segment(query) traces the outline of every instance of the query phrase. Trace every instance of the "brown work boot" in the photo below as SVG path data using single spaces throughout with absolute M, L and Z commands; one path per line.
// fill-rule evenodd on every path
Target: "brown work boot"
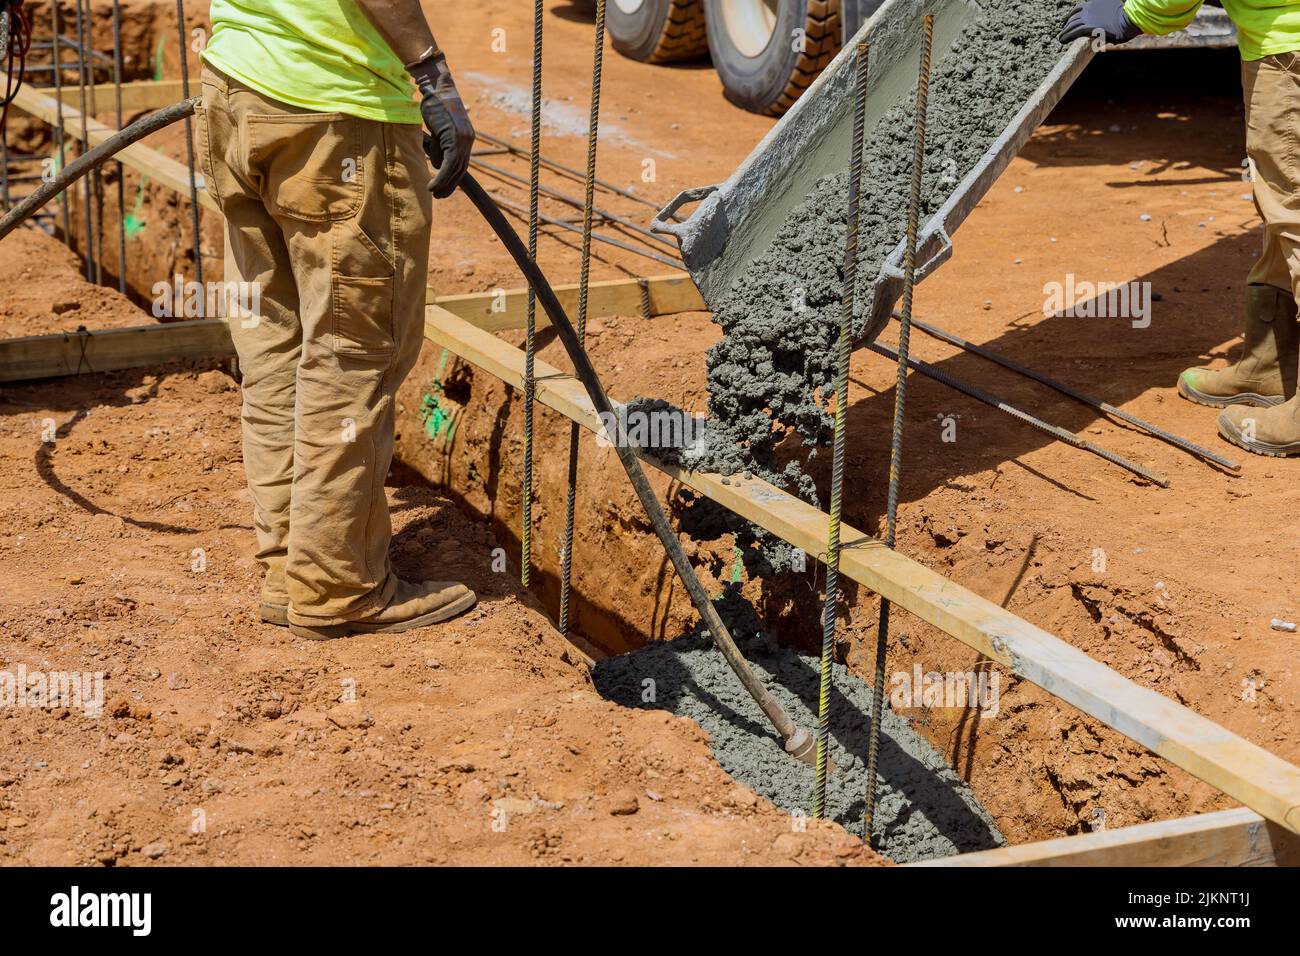
M 1218 417 L 1218 431 L 1225 439 L 1253 453 L 1277 457 L 1300 455 L 1300 394 L 1280 405 L 1256 410 L 1241 407 L 1227 408 Z
M 1267 407 L 1280 404 L 1296 394 L 1297 353 L 1300 340 L 1297 330 L 1297 305 L 1291 293 L 1269 285 L 1254 284 L 1248 286 L 1243 353 L 1235 365 L 1222 369 L 1193 368 L 1183 371 L 1178 381 L 1178 391 L 1184 397 L 1196 403 L 1213 407 L 1236 405 Z
M 277 626 L 289 626 L 287 598 L 282 601 L 269 601 L 264 597 L 260 604 L 260 617 L 263 622 Z
M 451 581 L 426 581 L 410 582 L 398 579 L 392 599 L 384 608 L 363 619 L 328 625 L 301 625 L 290 622 L 290 630 L 297 636 L 313 640 L 326 640 L 361 633 L 396 633 L 442 622 L 458 615 L 473 607 L 477 599 L 476 593 L 463 584 Z
M 283 554 L 266 560 L 266 570 L 261 590 L 260 609 L 261 620 L 266 623 L 278 626 L 288 626 L 288 605 L 289 601 L 285 576 L 285 567 L 286 561 Z

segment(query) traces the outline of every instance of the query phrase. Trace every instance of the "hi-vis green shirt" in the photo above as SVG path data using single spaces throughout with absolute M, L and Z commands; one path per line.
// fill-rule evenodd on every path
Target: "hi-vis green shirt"
M 421 113 L 413 98 L 415 88 L 401 62 L 353 0 L 211 0 L 210 12 L 213 34 L 202 56 L 215 68 L 271 99 L 313 111 L 342 113 L 366 119 L 408 124 L 421 123 Z
M 1222 0 L 1222 6 L 1238 29 L 1238 46 L 1243 59 L 1255 60 L 1272 55 L 1300 50 L 1300 0 Z M 1126 0 L 1124 10 L 1130 21 L 1148 35 L 1165 35 L 1186 27 L 1193 20 L 1203 0 Z

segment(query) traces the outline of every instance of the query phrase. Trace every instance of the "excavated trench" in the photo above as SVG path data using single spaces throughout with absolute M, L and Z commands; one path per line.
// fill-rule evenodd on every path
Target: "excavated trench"
M 710 747 L 725 771 L 797 819 L 809 813 L 813 770 L 785 754 L 780 739 L 705 634 L 694 630 L 694 613 L 668 567 L 662 572 L 660 598 L 673 596 L 659 633 L 670 640 L 648 640 L 646 631 L 632 632 L 629 621 L 646 595 L 617 585 L 617 577 L 587 566 L 577 569 L 575 632 L 601 652 L 618 649 L 622 652 L 599 658 L 590 677 L 601 694 L 630 708 L 661 709 L 692 719 L 710 735 Z M 970 786 L 908 718 L 886 707 L 881 729 L 879 798 L 876 813 L 880 853 L 900 863 L 1002 846 L 1007 841 Z M 757 580 L 747 588 L 716 579 L 707 570 L 715 557 L 688 540 L 703 563 L 702 574 L 751 666 L 792 717 L 803 726 L 815 726 L 819 684 L 818 659 L 799 650 L 811 637 L 811 626 L 785 628 L 781 635 L 765 630 L 742 591 L 756 592 Z M 841 665 L 836 667 L 831 759 L 838 767 L 828 778 L 828 817 L 855 832 L 861 832 L 872 690 L 861 676 Z M 602 546 L 577 550 L 578 563 L 585 555 L 623 570 L 629 562 L 658 564 L 662 556 L 652 532 L 632 521 L 622 527 L 601 522 L 611 539 Z M 427 457 L 412 457 L 411 448 L 430 441 L 428 401 L 421 422 L 404 401 L 399 416 L 403 457 L 395 480 L 432 479 L 438 466 Z M 626 483 L 616 459 L 584 447 L 584 486 Z M 517 574 L 516 521 L 497 501 L 497 541 L 506 542 L 511 574 Z M 450 388 L 470 405 L 451 412 L 456 431 L 472 429 L 470 417 L 486 412 L 460 382 Z M 545 457 L 539 464 L 543 482 L 555 493 L 563 489 L 559 457 Z M 554 567 L 545 567 L 538 590 L 554 616 L 558 591 Z M 443 487 L 472 512 L 479 512 L 453 478 Z M 595 594 L 583 585 L 593 569 L 611 590 Z M 618 506 L 638 510 L 636 499 L 620 489 Z M 454 401 L 441 392 L 443 411 Z
M 694 720 L 709 733 L 712 750 L 724 769 L 795 818 L 808 813 L 814 779 L 813 770 L 784 754 L 781 742 L 706 636 L 687 636 L 598 662 L 592 676 L 599 692 L 629 707 L 657 707 Z M 906 718 L 887 708 L 883 711 L 879 757 L 879 784 L 876 814 L 877 850 L 901 863 L 1004 845 L 1002 834 L 971 788 Z M 829 754 L 837 769 L 828 776 L 827 816 L 860 833 L 868 776 L 866 770 L 871 688 L 847 668 L 836 667 Z M 786 710 L 803 726 L 815 726 L 819 686 L 819 660 L 760 636 L 740 642 L 746 657 Z
M 664 709 L 697 721 L 710 735 L 714 755 L 729 773 L 797 818 L 809 812 L 813 771 L 784 754 L 779 740 L 706 637 L 696 632 L 695 613 L 643 517 L 612 450 L 584 437 L 575 538 L 574 630 L 603 655 L 592 672 L 598 691 L 625 706 Z M 399 452 L 403 481 L 411 472 L 438 484 L 471 512 L 491 518 L 498 541 L 507 549 L 508 573 L 518 574 L 520 396 L 497 379 L 428 347 L 399 397 Z M 745 579 L 730 532 L 715 539 L 684 537 L 684 544 L 748 660 L 793 716 L 806 727 L 814 725 L 819 680 L 814 645 L 818 610 L 814 571 L 795 583 Z M 883 725 L 877 817 L 882 853 L 897 861 L 933 858 L 1005 844 L 998 825 L 941 752 L 908 718 L 886 707 Z M 829 780 L 828 815 L 856 833 L 860 830 L 865 790 L 870 689 L 855 669 L 836 666 L 832 758 L 839 767 Z M 536 429 L 538 491 L 535 506 L 533 590 L 554 617 L 558 606 L 558 529 L 562 520 L 567 420 L 539 408 Z M 644 375 L 659 381 L 677 402 L 698 387 L 701 361 L 684 377 L 669 349 L 623 368 L 610 354 L 624 348 L 613 319 L 597 323 L 590 347 L 599 366 L 611 370 L 607 384 L 614 394 L 628 394 Z M 690 315 L 617 321 L 653 351 L 668 323 L 678 325 L 682 338 L 710 333 L 707 316 Z M 659 472 L 651 472 L 652 485 L 680 517 L 684 500 Z M 543 360 L 562 365 L 556 343 L 544 341 Z

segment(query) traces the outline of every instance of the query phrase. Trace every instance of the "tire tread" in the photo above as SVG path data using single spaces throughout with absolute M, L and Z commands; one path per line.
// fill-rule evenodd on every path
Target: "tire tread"
M 661 36 L 646 62 L 653 63 L 668 63 L 697 57 L 707 52 L 707 38 L 703 0 L 670 0 L 669 11 Z
M 807 0 L 804 49 L 795 62 L 794 68 L 785 88 L 768 110 L 769 115 L 780 116 L 792 106 L 839 51 L 841 44 L 841 15 L 840 0 Z

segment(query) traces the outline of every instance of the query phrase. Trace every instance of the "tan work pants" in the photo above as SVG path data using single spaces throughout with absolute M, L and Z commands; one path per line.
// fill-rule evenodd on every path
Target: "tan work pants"
M 417 359 L 421 344 L 431 213 L 420 127 L 368 121 L 340 114 L 313 113 L 271 100 L 209 68 L 203 71 L 198 146 L 208 191 L 225 215 L 230 254 L 239 279 L 256 285 L 261 303 L 258 317 L 231 317 L 230 326 L 243 374 L 243 449 L 258 542 L 257 558 L 266 571 L 263 601 L 288 604 L 290 621 L 305 625 L 338 623 L 367 616 L 388 603 L 396 584 L 388 553 L 392 529 L 383 485 L 394 453 L 394 393 Z
M 1292 52 L 1241 63 L 1247 128 L 1247 149 L 1253 181 L 1254 199 L 1265 226 L 1263 253 L 1252 270 L 1248 281 L 1252 284 L 1268 284 L 1288 291 L 1300 301 L 1300 52 Z

